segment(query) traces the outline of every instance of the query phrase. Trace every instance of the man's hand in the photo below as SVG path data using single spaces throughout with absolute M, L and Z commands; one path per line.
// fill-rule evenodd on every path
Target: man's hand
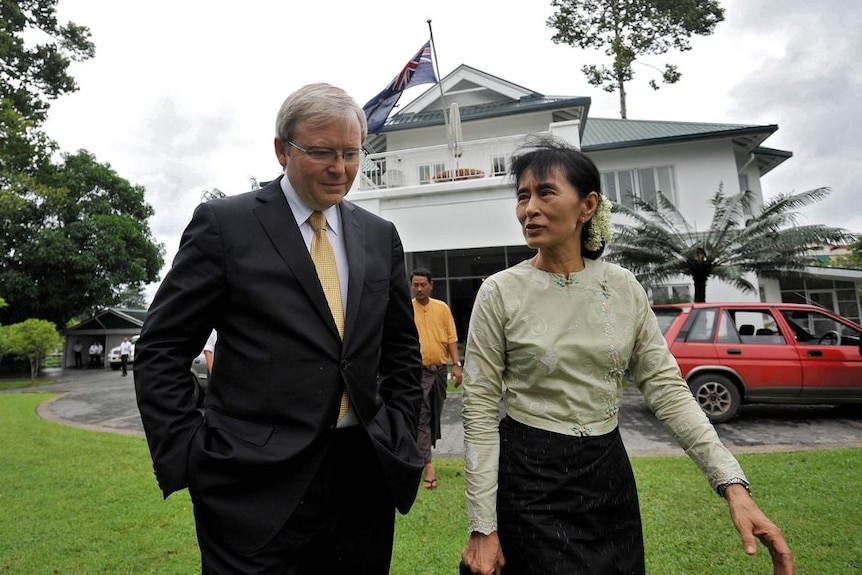
M 452 374 L 454 381 L 455 387 L 459 387 L 462 383 L 463 377 L 463 368 L 457 364 L 452 366 Z

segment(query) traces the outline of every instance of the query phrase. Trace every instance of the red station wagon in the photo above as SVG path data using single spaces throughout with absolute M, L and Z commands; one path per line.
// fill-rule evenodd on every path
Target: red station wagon
M 815 404 L 862 403 L 862 326 L 815 306 L 801 304 L 738 302 L 654 305 L 653 309 L 672 353 L 699 404 L 712 422 L 717 423 L 732 419 L 742 403 L 796 403 Z

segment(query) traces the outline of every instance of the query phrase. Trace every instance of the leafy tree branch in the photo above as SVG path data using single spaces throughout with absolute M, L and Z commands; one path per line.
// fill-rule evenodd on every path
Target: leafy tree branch
M 621 118 L 627 118 L 626 84 L 634 79 L 633 65 L 640 56 L 664 54 L 671 50 L 686 51 L 691 49 L 690 39 L 694 35 L 711 35 L 716 25 L 724 19 L 724 11 L 717 0 L 551 0 L 551 6 L 556 10 L 546 24 L 556 30 L 551 41 L 585 49 L 603 50 L 610 59 L 610 64 L 586 64 L 581 69 L 589 83 L 606 91 L 619 93 Z M 675 65 L 668 63 L 660 70 L 662 83 L 673 84 L 680 80 L 681 74 Z M 653 78 L 649 83 L 654 90 L 660 87 Z

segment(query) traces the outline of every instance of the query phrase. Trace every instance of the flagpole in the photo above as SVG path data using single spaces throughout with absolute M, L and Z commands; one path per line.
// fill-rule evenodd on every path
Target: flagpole
M 443 87 L 442 82 L 442 76 L 440 75 L 439 66 L 436 50 L 436 43 L 433 36 L 432 20 L 428 18 L 427 22 L 429 29 L 431 44 L 433 55 L 434 64 L 438 79 L 438 85 L 441 95 L 441 104 L 444 122 L 445 134 L 448 140 L 449 134 L 449 126 L 450 124 L 447 112 Z M 457 161 L 453 150 L 449 150 L 452 152 L 452 157 L 453 165 L 456 165 Z M 453 180 L 455 177 L 454 167 L 451 174 Z

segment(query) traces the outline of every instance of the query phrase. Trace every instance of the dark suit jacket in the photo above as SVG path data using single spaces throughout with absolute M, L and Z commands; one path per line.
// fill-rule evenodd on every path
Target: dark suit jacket
M 136 346 L 135 383 L 137 398 L 157 478 L 165 496 L 188 485 L 195 504 L 196 517 L 252 548 L 272 536 L 293 512 L 322 460 L 334 430 L 342 390 L 346 385 L 354 409 L 377 454 L 378 462 L 395 506 L 405 514 L 415 499 L 423 463 L 415 441 L 421 394 L 421 358 L 400 239 L 394 225 L 344 200 L 339 206 L 349 268 L 349 280 L 344 339 L 340 339 L 309 254 L 278 180 L 257 191 L 200 204 L 186 229 L 172 267 L 155 296 Z M 215 366 L 210 380 L 204 416 L 195 408 L 190 367 L 213 327 L 219 330 Z

